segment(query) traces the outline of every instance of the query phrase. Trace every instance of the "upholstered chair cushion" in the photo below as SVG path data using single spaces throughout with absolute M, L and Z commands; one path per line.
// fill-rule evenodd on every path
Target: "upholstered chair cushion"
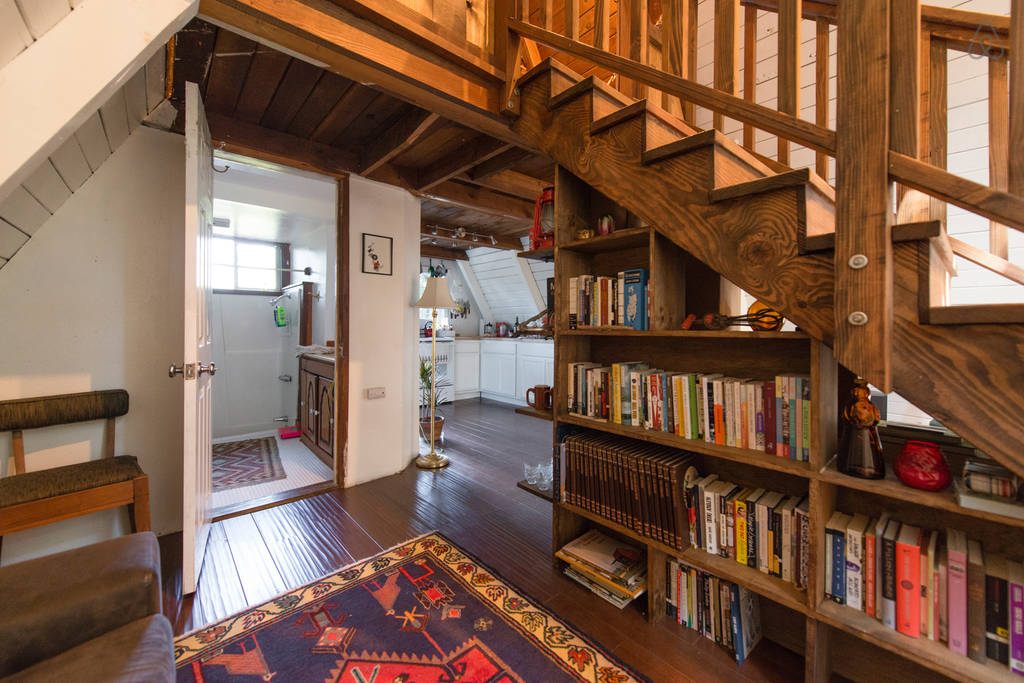
M 0 479 L 0 507 L 4 507 L 48 498 L 130 480 L 143 474 L 135 456 L 123 455 L 59 467 L 7 476 Z

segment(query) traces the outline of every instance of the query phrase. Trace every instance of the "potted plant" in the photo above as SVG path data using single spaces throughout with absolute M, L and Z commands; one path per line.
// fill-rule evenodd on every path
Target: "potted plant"
M 432 371 L 432 364 L 429 358 L 421 357 L 419 363 L 420 410 L 419 425 L 423 439 L 429 443 L 431 430 L 431 404 L 433 400 L 434 412 L 434 443 L 439 444 L 445 421 L 444 416 L 440 414 L 439 409 L 442 399 L 441 390 L 452 385 L 451 381 L 446 377 L 436 377 L 436 391 L 431 391 Z

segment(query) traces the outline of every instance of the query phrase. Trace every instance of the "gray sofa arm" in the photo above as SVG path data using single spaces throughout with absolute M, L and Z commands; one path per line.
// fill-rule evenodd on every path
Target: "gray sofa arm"
M 14 673 L 136 620 L 161 612 L 160 554 L 156 538 L 150 531 L 127 536 L 0 568 L 0 677 Z

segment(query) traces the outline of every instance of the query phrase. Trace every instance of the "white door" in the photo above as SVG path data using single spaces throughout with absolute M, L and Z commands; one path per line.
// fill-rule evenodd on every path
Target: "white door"
M 197 84 L 189 82 L 186 86 L 186 192 L 184 244 L 185 262 L 184 309 L 184 417 L 183 566 L 182 589 L 184 594 L 194 593 L 198 576 L 201 569 L 210 526 L 211 463 L 212 455 L 212 376 L 216 370 L 212 363 L 212 345 L 210 317 L 212 302 L 211 277 L 212 193 L 212 149 L 209 130 Z

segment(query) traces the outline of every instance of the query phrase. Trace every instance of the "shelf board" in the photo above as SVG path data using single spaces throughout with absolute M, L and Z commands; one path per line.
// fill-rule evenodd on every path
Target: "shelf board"
M 993 681 L 1020 682 L 1020 677 L 1010 672 L 1009 668 L 991 662 L 984 664 L 976 662 L 965 656 L 954 653 L 941 643 L 925 639 L 909 637 L 885 626 L 880 622 L 864 613 L 830 601 L 823 601 L 818 605 L 816 617 L 833 627 L 843 630 L 866 641 L 949 677 L 962 681 Z
M 549 421 L 553 420 L 553 410 L 541 410 L 526 406 L 527 407 L 518 407 L 513 411 L 519 414 L 531 417 L 542 419 Z
M 625 326 L 604 327 L 588 326 L 574 329 L 558 329 L 555 334 L 570 336 L 604 336 L 645 337 L 656 338 L 660 337 L 683 338 L 742 339 L 755 339 L 759 340 L 774 339 L 799 340 L 805 341 L 810 338 L 804 332 L 790 331 L 782 331 L 778 332 L 743 330 L 638 330 Z
M 554 258 L 554 246 L 549 246 L 527 251 L 522 251 L 517 253 L 518 258 L 546 261 L 552 261 Z
M 586 253 L 593 253 L 648 245 L 652 234 L 652 228 L 633 228 L 631 229 L 619 230 L 607 235 L 598 235 L 586 240 L 579 240 L 557 245 L 559 249 L 563 249 Z
M 777 603 L 806 615 L 810 612 L 807 603 L 807 593 L 786 582 L 741 564 L 731 559 L 713 555 L 695 548 L 681 550 L 638 534 L 634 530 L 580 507 L 563 502 L 560 506 L 568 511 L 609 528 L 638 542 L 654 548 L 689 565 L 733 582 L 749 589 Z
M 906 486 L 895 477 L 891 467 L 887 467 L 886 479 L 874 480 L 858 478 L 839 473 L 834 458 L 816 476 L 821 481 L 845 487 L 864 491 L 887 497 L 928 507 L 1011 526 L 1024 528 L 1024 520 L 960 506 L 955 500 L 952 484 L 947 491 L 933 492 L 925 491 Z
M 593 418 L 570 414 L 559 414 L 557 418 L 559 422 L 568 423 L 689 451 L 782 472 L 796 476 L 809 478 L 814 474 L 808 463 L 791 460 L 767 454 L 759 451 L 712 444 L 701 440 L 687 439 L 674 434 L 619 424 Z
M 517 482 L 516 486 L 549 502 L 553 502 L 553 491 L 550 489 L 546 491 L 541 490 L 536 484 L 531 484 L 524 479 Z

